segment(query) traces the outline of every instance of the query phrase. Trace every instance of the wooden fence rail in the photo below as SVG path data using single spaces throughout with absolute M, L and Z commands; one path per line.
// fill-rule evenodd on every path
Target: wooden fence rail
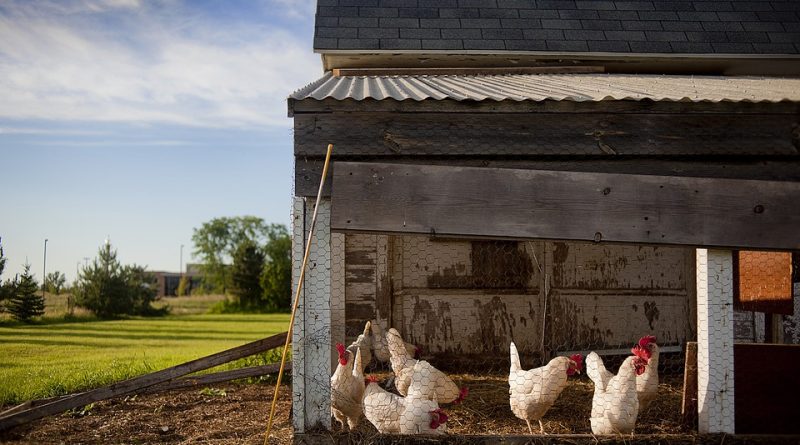
M 141 392 L 145 389 L 169 382 L 180 377 L 248 356 L 266 351 L 283 345 L 287 336 L 285 332 L 230 349 L 155 372 L 84 392 L 50 400 L 46 399 L 44 404 L 39 405 L 32 403 L 29 409 L 21 405 L 21 409 L 13 408 L 5 412 L 5 416 L 0 417 L 0 431 L 5 431 L 9 429 L 47 416 L 56 414 L 94 402 Z M 241 378 L 248 376 L 243 374 Z

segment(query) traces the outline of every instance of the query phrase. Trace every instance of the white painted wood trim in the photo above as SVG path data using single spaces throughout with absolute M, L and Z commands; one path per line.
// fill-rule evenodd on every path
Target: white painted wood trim
M 293 425 L 296 433 L 302 433 L 313 428 L 331 429 L 330 403 L 331 349 L 331 276 L 332 270 L 330 220 L 330 199 L 323 199 L 320 204 L 306 272 L 294 325 L 292 341 L 293 363 Z M 307 233 L 310 226 L 314 200 L 295 197 L 293 209 L 293 293 L 298 283 Z
M 696 249 L 697 285 L 698 397 L 699 433 L 735 433 L 734 401 L 733 302 L 733 273 L 732 252 L 727 250 Z

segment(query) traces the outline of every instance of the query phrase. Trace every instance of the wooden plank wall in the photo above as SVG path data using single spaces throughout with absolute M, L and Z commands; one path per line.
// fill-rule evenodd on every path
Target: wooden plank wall
M 385 327 L 394 326 L 410 341 L 422 347 L 426 354 L 506 356 L 508 343 L 513 339 L 525 354 L 546 357 L 559 351 L 627 347 L 644 334 L 652 333 L 658 336 L 661 344 L 679 345 L 695 338 L 694 323 L 695 318 L 693 249 L 672 247 L 604 246 L 586 243 L 531 241 L 501 243 L 500 257 L 524 259 L 526 268 L 510 260 L 504 261 L 512 270 L 493 269 L 485 274 L 475 268 L 476 250 L 485 250 L 486 241 L 442 239 L 421 235 L 346 234 L 346 312 L 348 341 L 352 341 L 360 332 L 366 320 L 377 317 Z M 492 283 L 499 283 L 514 287 L 492 287 Z M 509 243 L 515 244 L 515 251 L 507 249 Z
M 334 143 L 336 156 L 466 156 L 470 155 L 497 156 L 657 155 L 661 156 L 734 155 L 771 155 L 796 156 L 798 135 L 793 132 L 799 118 L 792 114 L 728 114 L 594 113 L 581 114 L 543 113 L 355 113 L 299 114 L 294 116 L 295 157 L 323 157 L 328 143 Z
M 337 164 L 333 185 L 332 230 L 371 231 L 394 233 L 435 233 L 441 236 L 473 236 L 554 239 L 766 249 L 800 249 L 800 235 L 795 228 L 800 224 L 800 182 L 746 180 L 601 173 L 354 162 Z

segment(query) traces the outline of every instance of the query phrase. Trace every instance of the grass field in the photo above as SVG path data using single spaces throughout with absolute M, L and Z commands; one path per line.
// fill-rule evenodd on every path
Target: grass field
M 68 321 L 48 320 L 40 324 L 29 325 L 6 322 L 0 325 L 0 405 L 12 404 L 31 399 L 55 396 L 102 385 L 174 365 L 277 333 L 286 331 L 289 314 L 258 314 L 254 315 L 174 315 L 158 318 L 136 318 L 110 321 L 84 320 Z M 209 298 L 204 303 L 186 296 L 186 301 L 170 300 L 170 304 L 179 314 L 201 311 L 220 298 Z M 239 361 L 238 365 L 263 362 L 265 358 L 254 357 L 248 360 Z M 233 367 L 238 364 L 228 364 L 222 368 Z

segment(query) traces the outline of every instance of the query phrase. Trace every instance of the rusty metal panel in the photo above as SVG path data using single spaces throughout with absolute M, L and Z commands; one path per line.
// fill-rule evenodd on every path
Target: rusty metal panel
M 735 264 L 734 295 L 736 308 L 746 310 L 793 315 L 792 271 L 792 253 L 786 252 L 739 251 L 735 257 Z

